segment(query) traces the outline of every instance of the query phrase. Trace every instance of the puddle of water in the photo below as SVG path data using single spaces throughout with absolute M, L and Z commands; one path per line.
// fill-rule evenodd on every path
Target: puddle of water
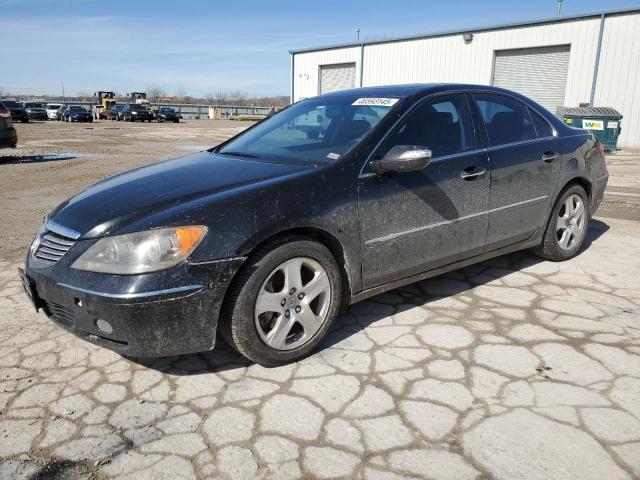
M 74 159 L 80 157 L 95 157 L 97 154 L 71 152 L 59 152 L 59 153 L 40 155 L 7 156 L 0 156 L 0 164 L 18 164 L 35 163 Z
M 210 146 L 212 145 L 207 145 L 187 144 L 189 145 L 184 145 L 179 147 L 180 150 L 198 152 L 206 150 L 212 147 Z

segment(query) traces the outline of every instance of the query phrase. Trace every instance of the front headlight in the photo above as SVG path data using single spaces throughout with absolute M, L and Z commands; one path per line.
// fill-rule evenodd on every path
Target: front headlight
M 147 273 L 172 267 L 185 260 L 203 238 L 207 231 L 206 226 L 184 226 L 158 229 L 104 238 L 94 244 L 73 263 L 72 268 L 102 273 L 121 274 L 125 275 Z
M 133 114 L 137 114 L 137 112 L 135 111 L 130 112 Z

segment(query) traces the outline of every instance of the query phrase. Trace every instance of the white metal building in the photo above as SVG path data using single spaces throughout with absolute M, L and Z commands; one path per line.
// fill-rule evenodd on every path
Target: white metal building
M 581 103 L 615 108 L 624 116 L 618 146 L 630 148 L 640 148 L 640 8 L 563 17 L 515 24 L 493 26 L 358 43 L 336 45 L 291 51 L 291 96 L 293 101 L 332 91 L 363 86 L 432 82 L 453 82 L 496 85 L 518 91 L 534 99 L 554 112 L 558 106 L 577 106 Z

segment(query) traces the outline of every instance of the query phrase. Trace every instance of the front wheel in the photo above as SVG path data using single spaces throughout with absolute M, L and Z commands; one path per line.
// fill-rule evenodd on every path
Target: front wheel
M 557 200 L 547 224 L 544 236 L 541 244 L 533 249 L 534 253 L 543 258 L 553 261 L 564 261 L 576 256 L 585 239 L 589 220 L 589 207 L 588 198 L 584 188 L 579 185 L 572 185 L 562 191 Z
M 324 245 L 304 237 L 290 236 L 278 240 L 262 248 L 248 260 L 231 287 L 221 317 L 220 331 L 227 342 L 247 358 L 267 367 L 280 365 L 300 359 L 311 353 L 326 334 L 337 315 L 342 301 L 342 291 L 341 278 L 338 265 L 331 253 Z

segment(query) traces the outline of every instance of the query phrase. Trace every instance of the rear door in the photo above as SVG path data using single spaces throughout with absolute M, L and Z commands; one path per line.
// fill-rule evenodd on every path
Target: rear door
M 489 189 L 488 159 L 486 151 L 478 141 L 467 98 L 463 92 L 430 97 L 414 107 L 377 148 L 371 158 L 382 158 L 391 147 L 398 145 L 413 145 L 429 148 L 432 152 L 432 161 L 424 170 L 410 172 L 397 172 L 378 176 L 365 168 L 359 182 L 359 216 L 361 224 L 363 260 L 362 271 L 364 288 L 369 288 L 426 271 L 480 253 L 484 250 L 488 219 Z
M 487 235 L 487 250 L 491 250 L 525 240 L 530 237 L 544 224 L 545 216 L 555 190 L 559 174 L 560 160 L 558 152 L 558 140 L 552 127 L 543 117 L 519 100 L 511 96 L 495 93 L 473 93 L 475 103 L 484 121 L 490 147 L 489 152 L 491 167 L 491 192 L 489 206 L 489 225 Z

